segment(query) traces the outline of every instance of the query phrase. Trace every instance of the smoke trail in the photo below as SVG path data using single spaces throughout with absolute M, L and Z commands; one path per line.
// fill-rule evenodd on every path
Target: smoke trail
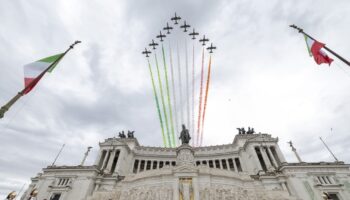
M 186 99 L 187 115 L 187 126 L 189 130 L 190 128 L 190 110 L 189 105 L 190 107 L 189 98 L 190 98 L 189 95 L 189 76 L 188 61 L 188 57 L 187 44 L 187 40 L 185 40 L 185 58 L 186 74 Z
M 163 56 L 164 72 L 166 84 L 166 88 L 167 96 L 169 111 L 170 120 L 171 130 L 172 141 L 168 142 L 172 145 L 169 146 L 175 146 L 175 142 L 174 129 L 172 113 L 172 107 L 170 97 L 169 85 L 168 80 L 168 75 L 166 63 L 165 57 L 165 53 L 163 43 L 162 46 L 162 54 Z
M 176 99 L 175 82 L 173 66 L 173 62 L 172 57 L 171 45 L 169 41 L 169 48 L 170 64 L 171 72 L 172 86 L 173 94 L 174 110 L 175 126 L 176 133 L 180 132 L 178 130 L 179 125 L 178 122 L 178 117 L 177 104 Z M 174 137 L 173 140 L 175 144 L 175 147 L 177 143 L 177 139 L 176 141 Z
M 180 104 L 181 120 L 181 124 L 185 123 L 184 122 L 183 107 L 182 87 L 182 83 L 181 72 L 181 63 L 180 56 L 179 47 L 177 44 L 177 54 L 178 64 L 178 68 L 179 84 L 179 88 L 180 100 Z
M 202 123 L 201 140 L 200 145 L 202 145 L 203 139 L 203 133 L 204 123 L 206 110 L 208 95 L 210 81 L 211 69 L 211 56 L 210 54 L 208 69 L 208 73 L 206 87 L 206 91 L 204 105 L 203 115 L 202 122 Z
M 151 66 L 149 59 L 147 59 L 150 73 L 152 84 L 152 85 L 154 96 L 156 103 L 157 110 L 160 122 L 162 134 L 163 141 L 163 145 L 166 146 L 166 140 L 164 131 L 164 127 L 162 118 L 159 104 L 158 95 L 155 87 L 155 83 L 152 71 Z
M 167 115 L 166 110 L 164 96 L 163 91 L 162 87 L 163 88 L 161 79 L 160 74 L 158 62 L 156 54 L 156 51 L 155 54 L 155 58 L 157 71 L 158 77 L 159 86 L 160 90 L 161 98 L 163 110 L 165 121 L 166 128 L 167 132 L 168 144 L 168 146 L 171 146 L 171 143 L 169 129 Z
M 195 65 L 194 50 L 195 46 L 194 48 L 194 42 L 193 44 L 193 50 L 192 59 L 193 57 L 192 64 L 192 117 L 191 130 L 191 134 L 193 139 L 192 140 L 192 146 L 194 146 L 194 136 L 195 132 L 194 134 L 195 120 L 195 102 L 194 98 L 195 88 Z
M 199 142 L 200 134 L 201 121 L 201 117 L 202 111 L 201 112 L 202 104 L 203 87 L 204 71 L 204 48 L 203 46 L 202 53 L 202 57 L 201 74 L 200 88 L 199 101 L 199 109 L 198 114 L 197 131 L 196 145 L 198 146 Z

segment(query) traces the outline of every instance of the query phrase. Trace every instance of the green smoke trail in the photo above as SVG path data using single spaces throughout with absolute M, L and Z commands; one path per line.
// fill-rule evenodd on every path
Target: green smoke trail
M 149 59 L 148 60 L 149 70 L 150 72 L 152 84 L 154 96 L 156 103 L 158 114 L 160 122 L 162 133 L 163 143 L 165 147 L 166 145 L 166 140 L 164 132 L 164 127 L 162 118 L 159 104 L 158 95 L 155 87 L 155 83 L 152 71 L 151 66 Z
M 168 75 L 166 63 L 165 58 L 165 53 L 163 43 L 162 45 L 162 50 L 163 60 L 165 76 L 166 86 L 167 95 L 169 111 L 170 119 L 171 128 L 172 144 L 169 140 L 169 143 L 171 143 L 170 147 L 171 146 L 175 147 L 175 140 L 174 129 L 172 113 L 172 108 L 171 104 L 169 88 L 168 79 Z
M 168 146 L 171 146 L 171 143 L 169 131 L 168 120 L 166 110 L 164 96 L 163 91 L 162 87 L 163 88 L 161 79 L 160 74 L 158 62 L 158 60 L 155 52 L 154 56 L 155 55 L 156 66 L 157 70 L 159 86 L 160 90 L 162 105 L 164 114 L 166 130 L 167 130 L 168 144 Z

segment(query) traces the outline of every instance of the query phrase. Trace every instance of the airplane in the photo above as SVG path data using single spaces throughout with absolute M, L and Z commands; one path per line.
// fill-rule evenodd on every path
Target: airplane
M 168 31 L 174 28 L 172 27 L 170 27 L 167 22 L 167 26 L 163 28 L 163 30 L 167 30 L 167 34 L 170 34 L 170 31 Z
M 179 23 L 177 21 L 181 19 L 181 17 L 177 16 L 175 12 L 175 16 L 171 18 L 171 20 L 176 22 L 174 23 L 177 24 Z
M 201 41 L 203 46 L 206 44 L 204 43 L 209 41 L 209 39 L 205 38 L 205 34 L 202 39 L 199 40 L 200 43 Z
M 180 26 L 180 28 L 184 28 L 184 32 L 187 32 L 187 28 L 191 27 L 189 26 L 191 25 L 186 24 L 186 21 L 184 21 L 184 25 Z
M 195 36 L 200 34 L 197 32 L 196 33 L 194 28 L 193 31 L 193 32 L 188 35 L 192 36 L 193 41 L 195 38 L 196 40 Z
M 153 47 L 153 49 L 156 49 L 155 45 L 156 46 L 158 46 L 158 43 L 155 43 L 153 39 L 152 38 L 152 43 L 151 43 L 148 45 Z
M 160 35 L 155 36 L 158 38 L 160 38 L 161 43 L 163 40 L 164 37 L 165 39 L 166 35 L 163 35 L 160 30 Z
M 213 53 L 213 51 L 212 50 L 217 48 L 214 46 L 213 45 L 211 42 L 211 46 L 206 49 L 211 51 L 208 53 Z
M 148 51 L 146 47 L 145 49 L 146 50 L 142 52 L 142 54 L 146 54 L 146 57 L 149 57 L 148 53 L 149 54 L 151 54 L 151 51 Z

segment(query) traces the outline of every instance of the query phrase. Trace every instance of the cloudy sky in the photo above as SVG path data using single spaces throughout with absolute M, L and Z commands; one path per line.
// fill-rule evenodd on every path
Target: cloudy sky
M 204 146 L 231 143 L 237 131 L 235 127 L 252 126 L 259 132 L 268 133 L 280 138 L 280 146 L 288 161 L 296 161 L 286 142 L 292 140 L 304 161 L 333 161 L 318 137 L 323 136 L 339 159 L 349 163 L 350 127 L 350 68 L 337 59 L 330 67 L 324 65 L 318 66 L 308 55 L 303 37 L 287 26 L 295 23 L 344 57 L 350 59 L 350 27 L 350 2 L 346 0 L 334 1 L 242 1 L 208 1 L 190 0 L 173 1 L 117 0 L 103 1 L 65 0 L 61 1 L 19 0 L 2 0 L 0 9 L 0 105 L 4 104 L 23 88 L 23 65 L 64 50 L 75 40 L 82 40 L 80 44 L 66 56 L 52 74 L 45 76 L 36 88 L 17 102 L 0 122 L 0 199 L 11 190 L 18 190 L 43 168 L 51 164 L 63 143 L 67 144 L 57 162 L 58 165 L 75 165 L 80 163 L 87 146 L 94 146 L 87 163 L 92 164 L 97 154 L 98 142 L 115 135 L 121 130 L 134 130 L 141 145 L 162 146 L 161 133 L 154 102 L 149 74 L 145 59 L 140 52 L 167 22 L 175 11 L 184 18 L 201 33 L 205 33 L 218 47 L 213 59 L 212 74 L 205 127 Z

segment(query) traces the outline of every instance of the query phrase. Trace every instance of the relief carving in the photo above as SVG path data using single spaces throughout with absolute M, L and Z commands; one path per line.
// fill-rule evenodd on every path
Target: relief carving
M 181 149 L 178 153 L 177 157 L 177 161 L 178 165 L 194 165 L 194 157 L 192 151 L 189 149 Z
M 95 192 L 93 196 L 90 200 L 173 200 L 173 191 L 171 187 L 170 186 L 156 187 L 149 187 L 145 186 L 147 187 L 138 187 L 127 190 L 120 191 L 119 188 L 117 191 L 105 192 Z
M 251 200 L 256 199 L 255 196 L 256 196 L 254 191 L 243 190 L 242 188 L 229 186 L 215 185 L 210 186 L 212 187 L 205 187 L 204 189 L 200 190 L 200 199 L 203 200 L 235 200 L 237 199 L 242 200 Z

